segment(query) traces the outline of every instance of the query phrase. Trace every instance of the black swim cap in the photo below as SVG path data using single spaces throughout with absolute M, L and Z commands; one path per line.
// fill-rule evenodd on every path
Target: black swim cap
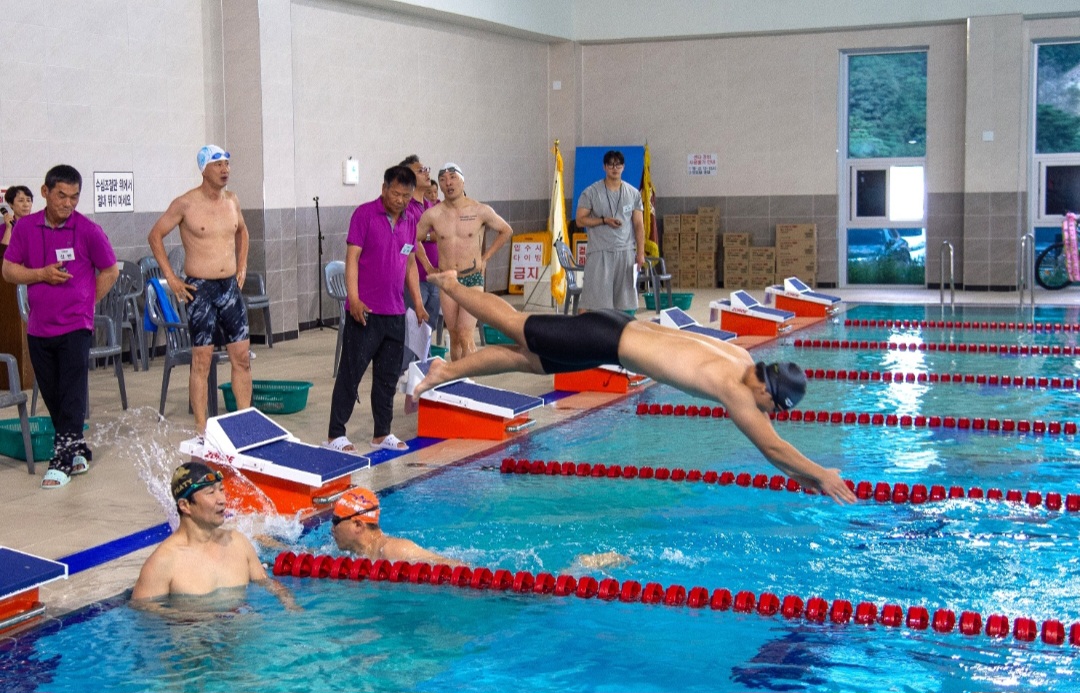
M 175 471 L 171 481 L 171 491 L 175 501 L 187 498 L 196 491 L 206 486 L 222 481 L 223 477 L 221 473 L 198 461 L 192 461 L 181 464 Z
M 805 374 L 797 365 L 791 362 L 780 362 L 769 364 L 759 361 L 756 365 L 757 375 L 765 385 L 775 404 L 781 410 L 786 411 L 796 406 L 806 393 L 807 381 Z

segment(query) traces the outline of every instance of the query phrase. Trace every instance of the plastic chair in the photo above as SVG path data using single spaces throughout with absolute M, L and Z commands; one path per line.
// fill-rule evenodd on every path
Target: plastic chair
M 164 281 L 163 273 L 159 265 L 153 256 L 144 256 L 138 260 L 137 264 L 141 276 L 140 293 L 145 297 L 145 287 L 151 278 L 155 278 Z M 157 340 L 157 333 L 153 332 L 146 336 L 144 330 L 144 341 L 145 347 L 143 361 L 143 366 L 144 370 L 148 370 L 149 359 L 153 358 Z
M 557 253 L 559 263 L 566 276 L 567 288 L 562 312 L 569 315 L 572 303 L 573 313 L 577 313 L 579 297 L 583 289 L 577 282 L 577 272 L 583 271 L 584 267 L 575 263 L 570 248 L 562 241 L 556 241 L 554 245 Z
M 248 311 L 257 310 L 262 310 L 266 341 L 268 348 L 273 348 L 273 341 L 271 321 L 270 300 L 266 292 L 265 281 L 261 273 L 254 272 L 247 275 L 242 291 L 242 295 Z
M 192 344 L 185 304 L 178 301 L 168 287 L 163 285 L 163 300 L 167 301 L 178 318 L 176 322 L 166 320 L 161 309 L 154 283 L 147 283 L 145 298 L 147 310 L 151 320 L 164 333 L 166 352 L 160 399 L 159 412 L 163 418 L 172 368 L 178 365 L 192 365 Z M 208 416 L 216 416 L 218 411 L 217 384 L 217 368 L 221 353 L 213 352 L 208 379 Z
M 129 356 L 135 370 L 139 370 L 141 365 L 146 369 L 145 337 L 138 300 L 143 295 L 143 286 L 142 275 L 137 265 L 131 262 L 119 261 L 120 274 L 117 280 L 116 286 L 122 294 L 123 310 L 119 316 L 120 342 L 122 347 L 124 331 L 129 333 Z
M 339 305 L 339 315 L 338 332 L 333 367 L 333 377 L 337 375 L 342 347 L 346 313 L 345 308 L 345 303 L 347 299 L 347 291 L 345 283 L 345 262 L 336 260 L 328 262 L 324 267 L 324 276 L 326 291 L 329 296 L 337 301 Z
M 128 405 L 122 360 L 122 347 L 120 326 L 123 322 L 125 307 L 125 291 L 118 281 L 98 304 L 94 318 L 95 332 L 95 346 L 90 347 L 89 358 L 91 363 L 95 363 L 99 359 L 112 359 L 115 373 L 117 378 L 121 397 L 122 408 L 127 411 Z M 89 417 L 89 383 L 88 381 L 87 413 Z
M 18 407 L 23 442 L 28 473 L 34 474 L 34 461 L 32 439 L 27 411 L 27 396 L 20 388 L 20 378 L 16 358 L 12 355 L 0 352 L 0 362 L 6 363 L 9 385 L 8 391 L 0 392 L 0 409 L 14 406 Z
M 167 253 L 167 259 L 174 273 L 179 277 L 187 275 L 184 270 L 185 266 L 186 253 L 185 249 L 182 245 L 175 247 Z
M 648 267 L 647 273 L 649 289 L 653 295 L 656 313 L 660 315 L 661 309 L 674 307 L 672 296 L 672 275 L 666 271 L 665 263 L 663 257 L 645 256 Z M 666 285 L 667 299 L 667 304 L 662 306 L 660 301 L 659 290 Z
M 29 311 L 28 298 L 28 291 L 26 285 L 20 284 L 17 287 L 17 299 L 20 315 L 25 327 L 28 324 Z M 32 394 L 30 416 L 36 416 L 36 405 L 38 397 L 38 387 L 35 374 L 32 389 Z

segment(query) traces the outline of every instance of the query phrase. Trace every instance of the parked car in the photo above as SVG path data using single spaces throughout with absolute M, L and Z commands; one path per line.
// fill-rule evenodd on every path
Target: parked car
M 904 264 L 911 263 L 911 252 L 907 243 L 896 229 L 874 228 L 870 229 L 856 228 L 848 228 L 847 258 L 849 262 L 871 262 L 883 260 L 890 260 Z
M 926 233 L 924 228 L 906 228 L 904 229 L 898 229 L 898 233 L 908 245 L 911 258 L 913 262 L 924 262 L 926 249 Z

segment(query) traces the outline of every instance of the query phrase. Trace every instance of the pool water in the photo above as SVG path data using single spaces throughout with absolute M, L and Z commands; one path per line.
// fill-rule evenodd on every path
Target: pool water
M 228 616 L 189 615 L 169 621 L 127 608 L 119 597 L 0 648 L 0 691 L 161 690 L 564 691 L 966 691 L 1073 691 L 1078 676 L 1075 647 L 873 625 L 835 625 L 733 612 L 406 584 L 289 578 L 283 578 L 306 611 L 285 612 L 274 598 L 254 587 Z M 500 474 L 503 457 L 773 474 L 774 470 L 728 420 L 636 416 L 638 402 L 703 403 L 670 388 L 658 386 L 382 494 L 384 530 L 478 566 L 713 588 L 842 599 L 940 608 L 1072 623 L 1080 621 L 1080 514 L 1012 503 L 965 499 L 919 505 L 866 502 L 846 507 L 805 494 L 699 483 Z M 1080 490 L 1075 436 L 779 422 L 776 430 L 809 457 L 856 480 L 990 487 L 1072 493 Z M 1076 420 L 1080 395 L 1077 391 L 934 383 L 921 384 L 814 380 L 801 407 L 817 410 Z M 1080 373 L 1074 357 L 802 349 L 785 340 L 754 352 L 755 359 L 791 359 L 808 368 L 1028 375 Z M 1077 334 L 862 328 L 828 322 L 798 335 L 812 338 L 1066 344 Z M 848 318 L 937 319 L 937 309 L 869 306 L 849 310 Z M 605 572 L 581 569 L 577 556 L 607 551 L 622 553 L 632 562 Z M 336 553 L 326 523 L 301 536 L 299 549 L 313 553 Z M 968 309 L 954 319 L 1018 319 L 1015 310 Z M 1072 313 L 1039 311 L 1036 319 L 1076 321 Z

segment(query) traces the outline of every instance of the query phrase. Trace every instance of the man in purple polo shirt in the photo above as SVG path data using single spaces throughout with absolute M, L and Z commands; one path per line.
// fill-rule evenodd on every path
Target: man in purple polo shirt
M 396 166 L 385 170 L 381 197 L 358 207 L 352 216 L 348 233 L 345 266 L 347 297 L 341 361 L 332 396 L 327 447 L 346 452 L 355 452 L 356 448 L 346 436 L 346 426 L 357 400 L 357 388 L 369 364 L 374 362 L 371 398 L 374 427 L 371 448 L 406 450 L 408 446 L 390 432 L 393 416 L 393 400 L 401 367 L 406 327 L 404 291 L 408 289 L 420 323 L 428 318 L 420 296 L 414 251 L 417 218 L 405 211 L 416 186 L 416 175 L 408 167 Z
M 87 406 L 89 350 L 92 345 L 95 303 L 108 293 L 118 277 L 119 270 L 113 249 L 101 227 L 75 211 L 81 191 L 82 177 L 72 166 L 57 165 L 47 173 L 41 191 L 46 204 L 45 210 L 20 218 L 14 230 L 2 266 L 3 278 L 12 283 L 27 285 L 30 312 L 27 329 L 29 354 L 42 398 L 48 409 L 55 429 L 53 458 L 42 482 L 42 488 L 58 488 L 67 484 L 71 476 L 87 472 L 92 455 L 83 438 L 83 428 Z

